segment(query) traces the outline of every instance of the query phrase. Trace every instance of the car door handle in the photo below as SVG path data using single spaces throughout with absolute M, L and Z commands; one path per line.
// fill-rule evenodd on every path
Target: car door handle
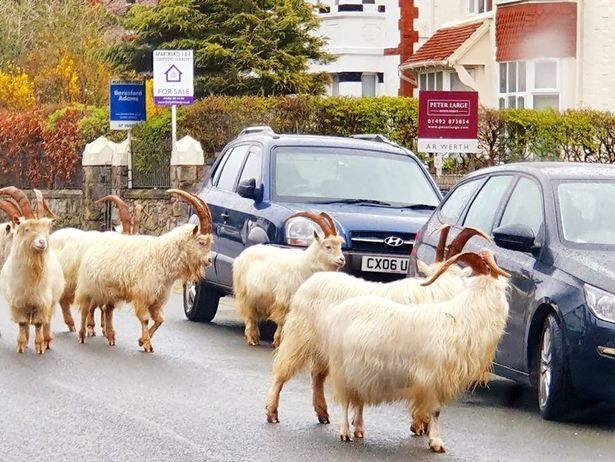
M 221 215 L 222 219 L 226 221 L 229 217 L 229 214 L 225 212 L 224 211 Z

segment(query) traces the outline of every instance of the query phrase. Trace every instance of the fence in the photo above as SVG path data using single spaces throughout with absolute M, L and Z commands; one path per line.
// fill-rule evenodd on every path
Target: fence
M 438 186 L 443 193 L 446 193 L 452 189 L 455 185 L 464 175 L 460 174 L 446 174 L 440 176 L 435 179 Z
M 83 171 L 81 167 L 81 161 L 78 162 L 68 178 L 52 173 L 55 169 L 41 155 L 36 159 L 30 159 L 27 154 L 22 154 L 17 162 L 5 167 L 5 171 L 0 170 L 0 185 L 4 186 L 8 185 L 12 185 L 22 189 L 29 189 L 33 188 L 46 189 L 81 189 L 83 182 Z
M 132 182 L 133 188 L 170 188 L 170 152 L 160 161 L 155 161 L 151 163 L 145 171 L 133 168 L 132 173 Z

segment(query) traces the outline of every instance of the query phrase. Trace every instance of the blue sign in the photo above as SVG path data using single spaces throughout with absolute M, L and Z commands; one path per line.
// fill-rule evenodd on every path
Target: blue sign
M 145 85 L 143 81 L 124 81 L 112 80 L 110 83 L 110 129 L 115 130 L 128 130 L 134 125 L 146 120 L 146 98 Z

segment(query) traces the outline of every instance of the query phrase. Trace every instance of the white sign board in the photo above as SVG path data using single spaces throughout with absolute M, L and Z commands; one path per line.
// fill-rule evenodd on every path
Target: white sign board
M 153 63 L 154 83 L 153 87 L 154 99 L 154 103 L 158 105 L 183 105 L 192 104 L 194 97 L 194 89 L 193 85 L 194 73 L 194 67 L 193 50 L 155 50 L 153 56 Z

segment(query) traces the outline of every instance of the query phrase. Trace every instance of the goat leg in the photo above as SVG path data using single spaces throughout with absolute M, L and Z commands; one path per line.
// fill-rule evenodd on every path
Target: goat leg
M 44 341 L 43 328 L 43 324 L 39 322 L 34 323 L 35 329 L 35 350 L 37 354 L 43 354 L 45 350 L 44 349 Z
M 355 438 L 364 438 L 364 428 L 363 411 L 364 407 L 363 403 L 355 404 L 355 413 L 353 418 L 352 423 L 354 427 L 354 434 Z
M 350 434 L 349 417 L 349 407 L 350 403 L 346 398 L 342 403 L 342 417 L 340 427 L 340 437 L 341 441 L 345 441 L 349 442 L 353 440 L 352 439 Z
M 27 347 L 28 340 L 29 336 L 29 324 L 25 323 L 19 323 L 19 333 L 17 339 L 17 353 L 24 353 Z

